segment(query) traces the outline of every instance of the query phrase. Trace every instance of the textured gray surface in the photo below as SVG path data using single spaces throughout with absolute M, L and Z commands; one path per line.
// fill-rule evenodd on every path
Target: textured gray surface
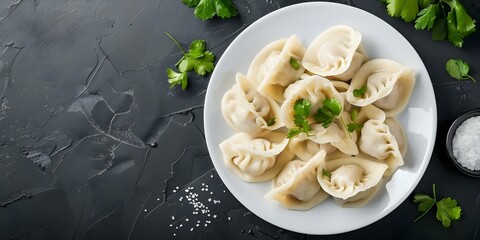
M 251 23 L 269 12 L 300 1 L 264 0 L 235 0 L 240 15 L 229 20 L 216 19 L 204 22 L 194 17 L 192 10 L 177 0 L 89 0 L 65 1 L 43 0 L 4 0 L 0 4 L 0 136 L 0 239 L 479 239 L 480 191 L 479 180 L 461 175 L 449 161 L 444 148 L 444 141 L 449 125 L 457 116 L 480 105 L 479 85 L 472 82 L 456 82 L 445 73 L 444 64 L 450 58 L 462 58 L 470 62 L 473 75 L 480 80 L 480 32 L 468 37 L 463 49 L 457 49 L 446 43 L 433 43 L 428 32 L 415 31 L 412 25 L 386 15 L 385 7 L 378 1 L 336 1 L 364 9 L 385 20 L 405 36 L 417 50 L 426 65 L 433 83 L 438 105 L 438 132 L 436 145 L 428 170 L 414 192 L 430 192 L 432 183 L 436 183 L 438 195 L 456 197 L 463 209 L 462 220 L 448 229 L 441 228 L 432 213 L 416 224 L 411 222 L 417 215 L 416 207 L 409 198 L 393 212 L 377 222 L 360 230 L 333 236 L 308 236 L 280 229 L 260 219 L 241 205 L 228 191 L 214 170 L 206 148 L 203 130 L 203 104 L 209 77 L 192 77 L 188 90 L 169 89 L 164 69 L 174 65 L 182 54 L 163 33 L 168 32 L 177 38 L 184 47 L 194 39 L 205 39 L 218 58 L 234 38 Z M 476 1 L 464 1 L 471 15 L 480 20 L 480 4 Z

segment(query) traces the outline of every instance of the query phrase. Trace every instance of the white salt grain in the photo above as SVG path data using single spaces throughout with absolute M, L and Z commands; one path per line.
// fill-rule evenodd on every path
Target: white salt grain
M 453 138 L 452 144 L 453 154 L 459 163 L 466 168 L 472 170 L 480 170 L 480 148 L 477 146 L 480 141 L 480 116 L 472 117 L 464 121 L 457 129 Z

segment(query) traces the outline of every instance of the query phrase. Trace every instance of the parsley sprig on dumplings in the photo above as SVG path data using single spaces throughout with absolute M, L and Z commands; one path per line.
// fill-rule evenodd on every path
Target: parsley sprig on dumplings
M 304 133 L 308 134 L 311 129 L 310 125 L 307 119 L 309 116 L 311 107 L 311 103 L 308 100 L 304 99 L 297 99 L 294 105 L 294 123 L 296 127 L 296 128 L 291 129 L 288 131 L 287 138 L 291 138 L 303 132 Z
M 307 100 L 301 98 L 295 101 L 294 108 L 294 123 L 296 127 L 289 130 L 287 137 L 291 138 L 301 133 L 305 133 L 308 134 L 312 129 L 308 120 L 310 113 L 311 107 L 311 103 Z M 324 128 L 328 128 L 331 124 L 335 118 L 339 116 L 343 109 L 342 104 L 340 101 L 334 98 L 325 98 L 323 101 L 323 105 L 317 109 L 316 113 L 313 117 L 316 122 L 321 123 Z M 341 123 L 344 123 L 343 118 Z

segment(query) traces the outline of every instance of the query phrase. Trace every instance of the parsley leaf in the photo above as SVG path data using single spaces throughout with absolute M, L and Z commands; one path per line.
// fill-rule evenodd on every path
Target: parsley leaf
M 425 29 L 425 28 L 429 30 L 433 28 L 436 19 L 438 14 L 440 13 L 440 8 L 438 3 L 436 4 L 431 4 L 427 7 L 423 9 L 418 13 L 418 17 L 415 21 L 415 27 L 417 30 L 421 29 Z
M 185 90 L 188 84 L 188 79 L 187 74 L 186 72 L 182 72 L 178 73 L 171 69 L 172 68 L 167 68 L 166 71 L 169 79 L 168 80 L 169 84 L 170 82 L 170 88 L 171 88 L 177 85 L 181 85 L 183 91 L 184 90 Z
M 201 0 L 182 0 L 183 4 L 189 7 L 194 7 L 198 5 L 200 1 Z
M 232 2 L 231 0 L 216 0 L 215 3 L 217 17 L 218 16 L 222 18 L 229 18 L 237 15 L 238 14 L 237 10 L 235 6 Z
M 448 15 L 448 21 L 453 25 L 457 32 L 461 34 L 467 34 L 471 33 L 475 31 L 475 21 L 470 17 L 465 9 L 461 3 L 457 0 L 451 0 L 447 1 L 443 0 L 443 2 L 445 2 L 450 6 L 451 10 Z
M 323 168 L 322 169 L 322 176 L 326 176 L 329 180 L 331 177 L 331 172 L 330 172 L 327 170 Z
M 418 211 L 423 212 L 419 217 L 414 220 L 415 223 L 417 221 L 425 215 L 432 209 L 435 204 L 437 209 L 436 216 L 437 220 L 441 221 L 443 226 L 447 228 L 451 226 L 451 220 L 459 220 L 461 216 L 461 207 L 458 205 L 456 200 L 449 197 L 444 198 L 439 201 L 437 201 L 435 185 L 434 183 L 432 187 L 433 189 L 433 198 L 427 195 L 421 194 L 415 194 L 414 199 L 414 203 L 418 203 Z
M 418 2 L 421 8 L 426 8 L 429 4 L 433 4 L 436 0 L 418 0 Z
M 311 105 L 311 104 L 308 100 L 300 98 L 300 99 L 296 100 L 296 101 L 293 108 L 294 110 L 294 123 L 296 127 L 297 128 L 290 129 L 287 134 L 287 137 L 290 138 L 295 136 L 303 132 L 308 134 L 308 132 L 312 130 L 307 119 L 310 113 Z
M 358 89 L 354 89 L 353 92 L 354 97 L 359 97 L 363 96 L 364 92 L 365 94 L 366 88 L 368 86 L 364 85 Z
M 457 201 L 449 197 L 447 197 L 437 202 L 437 212 L 436 216 L 437 220 L 441 221 L 443 226 L 448 228 L 451 224 L 451 220 L 459 220 L 461 215 L 461 207 L 457 205 Z
M 417 14 L 419 10 L 418 1 L 416 0 L 387 0 L 387 10 L 389 15 L 393 17 L 402 17 L 406 22 L 410 22 L 415 19 Z
M 350 132 L 354 132 L 355 130 L 359 130 L 363 127 L 361 125 L 355 122 L 351 122 L 353 123 L 349 123 L 347 126 L 347 130 Z
M 440 20 L 435 23 L 432 32 L 432 39 L 435 41 L 442 41 L 446 38 L 447 34 L 447 22 L 445 18 L 441 18 Z
M 237 15 L 238 13 L 237 9 L 231 0 L 181 0 L 185 5 L 191 7 L 195 7 L 194 14 L 199 18 L 204 21 L 212 18 L 216 16 L 223 18 L 229 18 Z
M 276 122 L 276 117 L 273 117 L 267 121 L 267 126 L 273 126 Z
M 430 210 L 433 206 L 435 204 L 435 200 L 429 196 L 427 195 L 419 194 L 415 194 L 414 199 L 414 203 L 418 203 L 418 211 L 422 212 L 426 212 Z
M 301 133 L 301 130 L 296 128 L 292 129 L 289 129 L 288 133 L 287 134 L 287 138 L 291 138 Z
M 477 81 L 472 77 L 473 76 L 468 75 L 469 69 L 470 69 L 468 63 L 463 60 L 459 59 L 451 59 L 447 61 L 446 66 L 446 70 L 449 74 L 452 77 L 458 80 L 466 80 L 470 79 L 475 82 Z
M 298 70 L 300 68 L 300 64 L 299 64 L 298 60 L 292 57 L 291 56 L 289 63 L 290 61 L 290 65 L 296 70 Z
M 182 58 L 178 61 L 175 65 L 181 73 L 177 73 L 168 67 L 167 74 L 172 87 L 176 85 L 181 85 L 183 90 L 185 90 L 188 83 L 188 77 L 187 72 L 194 70 L 198 75 L 204 76 L 208 73 L 212 72 L 214 68 L 214 64 L 215 56 L 212 52 L 206 50 L 206 44 L 204 40 L 195 40 L 190 44 L 188 52 L 183 49 L 175 38 L 168 33 L 166 31 L 165 33 L 177 46 L 181 50 L 183 54 Z
M 351 119 L 353 122 L 348 124 L 347 127 L 348 132 L 354 132 L 356 130 L 360 130 L 362 127 L 362 125 L 361 125 L 355 121 L 358 115 L 358 111 L 355 107 L 350 114 L 351 118 Z
M 176 65 L 181 72 L 185 72 L 193 70 L 199 75 L 204 76 L 205 74 L 213 71 L 214 67 L 213 60 L 214 62 L 215 57 L 213 53 L 209 51 L 206 51 L 206 44 L 204 40 L 194 40 L 190 45 L 189 50 Z
M 314 117 L 315 121 L 320 122 L 324 128 L 328 128 L 331 123 L 332 123 L 334 118 L 338 116 L 341 112 L 342 110 L 342 106 L 340 102 L 337 99 L 333 98 L 325 98 L 323 101 L 323 106 L 317 109 L 317 111 Z

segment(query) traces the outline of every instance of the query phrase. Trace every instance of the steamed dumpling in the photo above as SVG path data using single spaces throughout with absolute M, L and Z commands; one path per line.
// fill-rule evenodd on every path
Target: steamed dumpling
M 369 105 L 369 106 L 362 108 L 368 119 L 363 125 L 359 142 L 359 148 L 365 153 L 387 164 L 388 168 L 385 172 L 385 176 L 390 176 L 400 166 L 404 164 L 403 158 L 396 140 L 395 136 L 390 132 L 389 127 L 385 122 L 386 118 L 384 113 L 376 107 Z
M 277 175 L 278 173 L 285 165 L 289 161 L 293 158 L 294 155 L 285 150 L 289 140 L 286 138 L 284 133 L 272 132 L 261 138 L 254 139 L 245 133 L 239 133 L 222 142 L 220 146 L 223 156 L 224 162 L 231 171 L 244 181 L 249 182 L 258 182 L 268 180 Z
M 386 125 L 388 126 L 390 131 L 395 138 L 397 142 L 402 157 L 406 157 L 405 156 L 407 149 L 407 139 L 406 134 L 401 124 L 397 119 L 393 118 L 387 118 L 385 121 Z
M 270 44 L 257 54 L 250 66 L 247 75 L 251 79 L 255 79 L 259 86 L 258 91 L 264 95 L 270 97 L 279 102 L 284 102 L 283 93 L 286 87 L 300 78 L 305 70 L 301 65 L 301 60 L 303 57 L 305 52 L 305 48 L 296 35 L 293 35 L 285 41 L 280 41 Z M 292 64 L 292 61 L 296 62 L 299 66 Z
M 329 196 L 321 188 L 317 180 L 317 172 L 320 166 L 324 163 L 326 153 L 322 150 L 307 162 L 299 160 L 294 160 L 288 163 L 285 167 L 272 182 L 272 190 L 265 195 L 265 198 L 275 200 L 283 207 L 288 209 L 307 210 L 312 208 L 325 200 Z
M 394 116 L 401 112 L 406 106 L 408 104 L 415 82 L 415 75 L 413 70 L 392 60 L 386 59 L 374 59 L 363 64 L 353 78 L 347 92 L 347 101 L 356 106 L 364 106 L 372 104 L 385 111 L 386 116 Z M 366 87 L 366 91 L 360 96 L 355 97 L 353 93 L 354 89 L 360 89 L 364 86 Z
M 342 25 L 336 25 L 324 31 L 314 39 L 312 43 L 308 47 L 302 62 L 303 66 L 309 71 L 318 75 L 331 79 L 346 81 L 350 80 L 361 64 L 368 59 L 361 43 L 362 38 L 360 33 L 350 27 Z
M 345 127 L 352 122 L 349 112 L 343 111 L 340 113 L 341 118 L 336 118 L 330 127 L 335 124 L 339 130 L 337 131 L 338 141 L 331 142 L 331 146 L 332 145 L 337 148 L 342 152 L 349 155 L 358 155 L 358 148 L 356 143 L 357 139 L 357 133 L 358 132 L 354 131 L 350 133 Z
M 318 76 L 311 76 L 304 79 L 298 81 L 291 85 L 286 89 L 284 94 L 286 99 L 284 103 L 281 105 L 280 112 L 280 118 L 287 128 L 291 129 L 295 127 L 294 120 L 294 108 L 295 102 L 299 99 L 303 99 L 308 100 L 311 104 L 311 117 L 315 114 L 316 110 L 323 105 L 323 100 L 326 98 L 335 98 L 340 102 L 343 109 L 343 98 L 335 88 L 331 81 L 322 77 Z
M 222 101 L 222 113 L 227 123 L 231 127 L 237 132 L 245 132 L 252 136 L 262 136 L 270 131 L 275 130 L 283 126 L 282 122 L 277 120 L 280 118 L 279 113 L 279 106 L 275 101 L 260 94 L 256 89 L 256 84 L 248 79 L 242 74 L 238 73 L 236 76 L 236 84 L 224 94 Z M 274 124 L 268 124 L 273 119 Z
M 378 184 L 382 178 L 385 171 L 388 167 L 386 164 L 353 157 L 346 157 L 348 158 L 336 159 L 327 161 L 324 166 L 324 170 L 320 169 L 317 176 L 319 182 L 323 190 L 335 198 L 338 198 L 344 200 L 351 199 L 360 193 L 368 190 Z M 331 175 L 324 174 L 326 170 Z

